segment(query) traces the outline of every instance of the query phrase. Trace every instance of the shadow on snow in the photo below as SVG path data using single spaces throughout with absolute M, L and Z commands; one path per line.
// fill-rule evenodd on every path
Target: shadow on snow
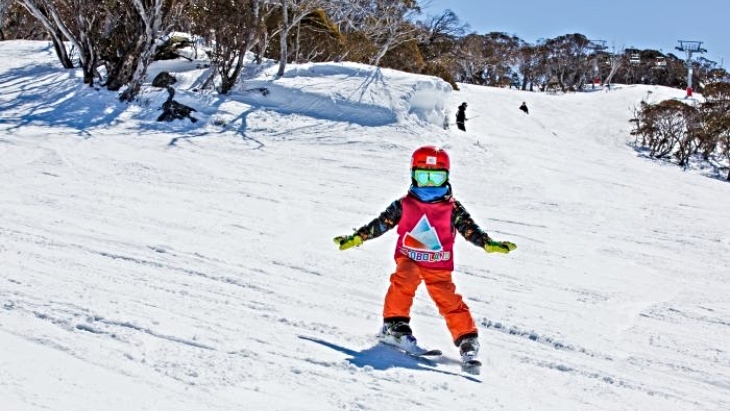
M 474 382 L 481 382 L 479 379 L 458 373 L 446 371 L 435 368 L 440 362 L 447 362 L 445 361 L 438 361 L 423 357 L 416 357 L 405 354 L 392 347 L 379 343 L 369 348 L 359 351 L 354 350 L 332 343 L 319 339 L 300 335 L 299 338 L 305 340 L 310 341 L 335 350 L 349 356 L 346 360 L 351 364 L 359 368 L 369 367 L 375 370 L 384 371 L 393 368 L 403 368 L 421 371 L 427 371 L 461 377 Z M 457 364 L 459 363 L 455 361 L 450 361 Z

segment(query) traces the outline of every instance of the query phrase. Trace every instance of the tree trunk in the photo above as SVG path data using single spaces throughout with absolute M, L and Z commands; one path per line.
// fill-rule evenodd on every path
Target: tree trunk
M 53 45 L 60 62 L 64 68 L 69 69 L 74 67 L 63 42 L 63 36 L 59 29 L 48 19 L 32 1 L 26 0 L 18 0 L 19 4 L 24 7 L 27 11 L 41 23 L 51 37 Z
M 245 50 L 240 51 L 236 59 L 236 64 L 234 68 L 232 73 L 228 73 L 228 72 L 221 76 L 221 87 L 220 94 L 227 94 L 234 87 L 243 67 L 243 62 L 246 52 L 248 48 L 243 49 Z
M 52 34 L 51 38 L 55 52 L 60 62 L 64 68 L 69 69 L 74 68 L 73 63 L 68 55 L 66 48 L 59 36 Z
M 141 85 L 146 75 L 147 69 L 157 49 L 157 45 L 155 38 L 162 24 L 162 0 L 154 0 L 153 4 L 148 7 L 140 0 L 133 0 L 134 7 L 144 25 L 144 31 L 141 35 L 135 48 L 135 56 L 133 69 L 128 88 L 124 91 L 120 97 L 120 101 L 132 101 L 137 95 L 141 89 Z
M 390 49 L 391 47 L 391 43 L 390 38 L 380 49 L 377 54 L 372 60 L 372 65 L 378 67 L 379 67 L 380 61 Z
M 282 29 L 280 33 L 280 55 L 279 68 L 277 74 L 278 77 L 283 77 L 288 58 L 288 54 L 287 39 L 289 32 L 288 10 L 287 5 L 287 0 L 281 0 L 282 8 Z
M 106 88 L 111 91 L 117 91 L 127 84 L 133 73 L 136 62 L 135 53 L 132 53 L 122 56 L 122 60 L 113 66 L 109 72 L 106 84 Z
M 209 69 L 210 70 L 210 74 L 206 80 L 202 83 L 201 89 L 204 90 L 210 88 L 214 83 L 215 77 L 217 76 L 218 72 L 218 66 L 217 62 L 213 61 L 211 61 L 211 65 Z

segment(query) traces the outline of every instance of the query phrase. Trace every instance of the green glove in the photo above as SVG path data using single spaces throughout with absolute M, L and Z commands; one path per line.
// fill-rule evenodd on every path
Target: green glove
M 362 236 L 354 234 L 349 236 L 339 236 L 334 238 L 334 242 L 338 245 L 340 250 L 345 250 L 354 247 L 359 247 L 363 242 Z
M 506 254 L 515 249 L 516 249 L 516 245 L 514 243 L 506 241 L 498 241 L 490 240 L 484 247 L 487 253 L 502 253 Z

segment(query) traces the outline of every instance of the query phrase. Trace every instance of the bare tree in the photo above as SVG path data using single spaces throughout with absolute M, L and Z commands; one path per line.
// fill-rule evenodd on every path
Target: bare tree
M 105 20 L 103 24 L 103 37 L 100 46 L 100 59 L 106 67 L 107 74 L 106 87 L 110 90 L 119 90 L 126 87 L 119 96 L 121 101 L 132 101 L 137 95 L 146 76 L 147 69 L 160 43 L 159 38 L 175 25 L 186 4 L 185 0 L 131 0 L 126 2 L 112 1 L 105 1 L 106 9 Z
M 536 83 L 537 85 L 540 72 L 540 47 L 523 43 L 517 54 L 518 71 L 521 77 L 521 83 L 520 88 L 523 90 L 527 90 L 528 86 L 530 91 L 533 91 Z
M 418 37 L 419 47 L 423 55 L 424 60 L 429 61 L 442 61 L 454 56 L 455 45 L 458 39 L 466 34 L 468 30 L 468 24 L 462 23 L 458 16 L 452 10 L 446 10 L 441 15 L 429 17 L 426 21 L 422 21 L 417 23 L 421 30 Z
M 4 27 L 7 14 L 11 5 L 11 0 L 0 0 L 0 41 L 5 41 Z
M 451 10 L 447 9 L 440 15 L 431 17 L 427 24 L 428 38 L 427 40 L 430 45 L 444 39 L 450 39 L 462 36 L 467 33 L 469 25 L 461 22 L 460 18 Z
M 610 70 L 604 81 L 605 84 L 610 84 L 612 79 L 621 67 L 623 63 L 623 59 L 616 53 L 616 46 L 613 47 L 613 52 L 607 55 Z
M 74 66 L 64 43 L 64 37 L 62 32 L 59 27 L 55 24 L 49 16 L 54 9 L 55 11 L 55 6 L 52 0 L 16 0 L 22 6 L 44 26 L 51 38 L 52 43 L 57 56 L 62 66 L 68 69 L 73 68 Z
M 33 16 L 29 13 L 25 7 L 15 0 L 1 0 L 2 10 L 0 18 L 0 40 L 13 39 L 27 39 L 32 40 L 48 38 L 46 28 Z
M 288 40 L 290 32 L 293 28 L 300 24 L 303 19 L 315 10 L 327 4 L 324 0 L 280 0 L 282 12 L 282 21 L 279 29 L 280 47 L 280 53 L 279 68 L 277 74 L 280 77 L 284 75 L 285 69 L 288 59 Z
M 549 39 L 543 42 L 549 57 L 549 68 L 552 75 L 556 77 L 562 91 L 581 89 L 588 69 L 587 48 L 590 42 L 584 35 L 576 33 L 574 34 L 563 35 L 553 39 Z
M 369 24 L 366 29 L 369 37 L 373 38 L 375 43 L 378 48 L 377 54 L 371 59 L 371 64 L 378 66 L 381 60 L 389 50 L 409 41 L 413 40 L 414 36 L 419 30 L 410 22 L 421 12 L 416 1 L 410 0 L 402 0 L 398 1 L 386 0 L 376 0 L 371 2 L 367 10 Z
M 342 32 L 353 31 L 357 29 L 356 12 L 359 8 L 356 1 L 348 0 L 331 0 L 324 5 L 325 10 L 335 26 L 337 27 L 338 31 Z
M 105 13 L 98 13 L 99 6 L 98 2 L 91 0 L 56 0 L 56 7 L 49 7 L 49 11 L 54 23 L 63 34 L 66 40 L 71 43 L 79 58 L 79 64 L 82 69 L 85 84 L 93 85 L 98 59 L 98 45 L 97 36 Z
M 517 37 L 498 32 L 493 32 L 484 35 L 470 34 L 458 41 L 457 54 L 456 59 L 466 64 L 457 65 L 456 76 L 466 82 L 482 85 L 503 86 L 510 84 L 515 73 L 513 69 L 518 64 L 520 48 L 523 42 Z
M 649 148 L 649 156 L 660 159 L 674 156 L 680 167 L 687 167 L 691 155 L 695 152 L 699 142 L 698 138 L 701 120 L 698 109 L 677 100 L 666 100 L 654 105 L 642 102 L 636 120 L 636 127 L 630 134 L 637 136 L 637 146 Z
M 130 101 L 137 95 L 157 45 L 158 36 L 170 27 L 174 19 L 182 10 L 185 0 L 132 0 L 127 2 L 90 0 L 15 0 L 21 5 L 42 24 L 48 31 L 62 65 L 68 69 L 74 66 L 64 43 L 69 42 L 76 52 L 84 74 L 84 82 L 91 85 L 96 74 L 96 67 L 101 64 L 106 65 L 107 71 L 106 87 L 111 90 L 119 90 L 124 86 L 128 86 L 120 96 L 123 101 Z
M 400 45 L 413 40 L 420 29 L 414 25 L 415 17 L 421 13 L 420 8 L 415 0 L 331 0 L 327 6 L 327 10 L 333 22 L 341 32 L 356 34 L 352 37 L 369 40 L 374 46 L 375 51 L 369 59 L 370 64 L 378 66 L 384 55 L 390 50 Z
M 198 24 L 195 29 L 201 36 L 210 37 L 213 50 L 209 53 L 211 58 L 211 74 L 203 86 L 207 87 L 220 77 L 219 93 L 227 94 L 237 82 L 243 68 L 245 56 L 258 43 L 263 31 L 262 16 L 262 2 L 257 0 L 201 0 L 195 2 L 194 6 Z
M 132 5 L 134 10 L 137 14 L 137 21 L 141 24 L 138 30 L 140 34 L 134 47 L 135 53 L 130 53 L 125 62 L 125 66 L 133 70 L 130 80 L 127 84 L 127 87 L 120 96 L 120 100 L 125 101 L 132 101 L 140 91 L 141 85 L 146 75 L 147 70 L 158 47 L 158 37 L 163 31 L 165 21 L 165 17 L 169 17 L 175 9 L 172 6 L 172 2 L 168 1 L 167 8 L 163 10 L 164 0 L 132 0 Z
M 716 82 L 707 85 L 704 89 L 703 96 L 706 100 L 700 107 L 702 117 L 703 125 L 699 134 L 700 146 L 699 148 L 704 160 L 709 160 L 712 155 L 716 154 L 723 158 L 726 164 L 730 164 L 730 83 L 724 82 Z M 725 180 L 730 181 L 730 167 L 727 167 L 728 173 Z

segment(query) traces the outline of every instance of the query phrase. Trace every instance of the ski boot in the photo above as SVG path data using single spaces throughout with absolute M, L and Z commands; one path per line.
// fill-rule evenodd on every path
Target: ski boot
M 475 358 L 477 358 L 480 346 L 476 335 L 470 335 L 460 338 L 458 342 L 457 342 L 461 356 L 462 371 L 472 374 L 477 375 L 480 373 L 481 362 Z
M 397 340 L 399 340 L 404 336 L 412 336 L 412 330 L 410 326 L 407 321 L 399 320 L 392 320 L 390 321 L 385 321 L 382 328 L 381 332 L 381 336 L 388 336 L 392 337 Z
M 415 356 L 434 356 L 441 355 L 441 350 L 427 350 L 419 346 L 406 319 L 397 318 L 385 321 L 378 337 L 382 343 L 392 346 L 401 350 L 408 354 Z

